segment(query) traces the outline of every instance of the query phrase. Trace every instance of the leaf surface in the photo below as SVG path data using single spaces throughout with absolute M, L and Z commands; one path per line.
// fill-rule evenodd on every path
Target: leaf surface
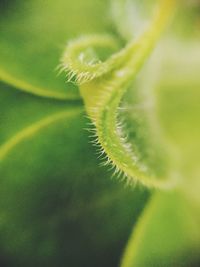
M 110 179 L 111 173 L 99 167 L 94 150 L 89 142 L 88 133 L 84 129 L 88 122 L 79 103 L 67 104 L 56 100 L 44 99 L 32 96 L 13 89 L 1 83 L 0 96 L 1 101 L 0 124 L 0 193 L 1 197 L 0 210 L 0 232 L 1 238 L 0 242 L 1 252 L 10 266 L 96 266 L 116 266 L 119 261 L 120 252 L 125 244 L 132 226 L 147 199 L 147 192 L 135 192 Z
M 60 99 L 74 99 L 79 97 L 77 87 L 72 84 L 66 84 L 65 74 L 58 75 L 59 72 L 58 67 L 60 55 L 69 37 L 86 32 L 101 31 L 105 29 L 107 20 L 101 14 L 105 13 L 106 1 L 93 1 L 89 0 L 83 2 L 78 0 L 72 1 L 64 1 L 58 0 L 55 5 L 55 1 L 37 1 L 15 1 L 11 4 L 9 2 L 1 8 L 0 13 L 0 79 L 12 85 L 16 86 L 19 90 L 24 90 L 37 95 Z
M 134 267 L 138 266 L 143 267 L 147 266 L 152 267 L 163 267 L 182 266 L 180 267 L 192 266 L 195 264 L 195 260 L 199 260 L 199 253 L 200 239 L 199 230 L 200 216 L 199 209 L 194 205 L 180 192 L 175 192 L 168 194 L 157 193 L 153 197 L 139 221 L 138 225 L 132 235 L 129 242 L 122 261 L 122 267 Z

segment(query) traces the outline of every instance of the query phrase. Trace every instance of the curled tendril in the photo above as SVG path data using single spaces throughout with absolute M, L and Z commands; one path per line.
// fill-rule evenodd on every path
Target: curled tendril
M 75 78 L 76 83 L 81 84 L 85 83 L 102 76 L 116 69 L 126 60 L 128 60 L 129 53 L 133 53 L 135 48 L 130 43 L 127 47 L 112 55 L 105 61 L 100 60 L 95 53 L 95 49 L 102 48 L 111 49 L 113 53 L 120 48 L 119 43 L 117 39 L 111 36 L 107 35 L 93 35 L 89 36 L 84 36 L 70 42 L 67 47 L 62 58 L 61 65 L 61 70 L 67 73 L 68 82 Z
M 148 187 L 156 187 L 164 189 L 169 189 L 175 186 L 177 182 L 176 176 L 171 172 L 164 177 L 148 172 L 144 165 L 139 162 L 136 154 L 127 141 L 123 136 L 121 132 L 121 128 L 118 122 L 118 110 L 121 100 L 128 88 L 154 47 L 160 35 L 174 10 L 175 4 L 175 0 L 163 0 L 148 30 L 137 40 L 132 41 L 119 51 L 119 43 L 114 38 L 107 35 L 105 36 L 98 35 L 83 37 L 71 42 L 67 47 L 61 61 L 62 68 L 68 73 L 68 79 L 71 80 L 74 76 L 79 85 L 81 94 L 84 100 L 88 114 L 92 120 L 95 127 L 96 142 L 100 145 L 101 151 L 107 158 L 107 162 L 115 167 L 116 172 L 123 173 L 129 183 L 137 181 Z M 110 49 L 115 53 L 105 60 L 100 59 L 95 51 L 104 48 Z

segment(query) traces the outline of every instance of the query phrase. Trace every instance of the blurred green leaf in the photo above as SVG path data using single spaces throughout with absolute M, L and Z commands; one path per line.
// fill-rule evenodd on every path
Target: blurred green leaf
M 83 2 L 78 0 L 70 1 L 64 1 L 60 0 L 56 1 L 49 0 L 42 1 L 38 0 L 34 1 L 17 1 L 3 6 L 0 10 L 0 79 L 23 90 L 39 95 L 49 97 L 63 99 L 74 99 L 79 97 L 77 87 L 71 84 L 66 84 L 66 79 L 64 74 L 58 76 L 58 69 L 59 59 L 65 45 L 69 37 L 85 32 L 104 31 L 108 23 L 101 14 L 105 14 L 108 1 L 96 1 L 88 0 Z
M 200 132 L 199 122 L 200 106 L 200 95 L 199 91 L 200 85 L 198 74 L 200 64 L 199 49 L 199 45 L 195 42 L 188 41 L 183 44 L 172 39 L 170 42 L 166 40 L 162 45 L 161 50 L 156 53 L 153 61 L 160 61 L 156 79 L 157 111 L 163 131 L 176 149 L 179 154 L 181 177 L 184 182 L 180 186 L 182 191 L 176 191 L 166 194 L 159 193 L 155 194 L 135 227 L 129 242 L 122 261 L 122 267 L 142 266 L 164 267 L 179 266 L 183 267 L 199 265 L 200 232 L 199 233 L 200 217 L 199 177 L 200 171 L 199 167 L 200 149 L 200 144 L 199 140 Z M 150 71 L 151 78 L 155 71 Z M 145 77 L 144 82 L 149 80 Z
M 122 262 L 122 267 L 131 267 L 136 266 L 141 267 L 145 266 L 154 267 L 169 267 L 178 266 L 182 267 L 193 266 L 199 259 L 199 255 L 200 235 L 199 231 L 200 217 L 199 206 L 198 208 L 192 204 L 188 200 L 181 192 L 173 192 L 168 194 L 158 193 L 153 197 L 139 221 L 138 225 L 135 229 L 129 242 Z
M 85 118 L 79 103 L 67 103 L 35 97 L 25 94 L 1 84 L 0 95 L 1 106 L 0 135 L 1 144 L 0 151 L 1 158 L 0 165 L 0 175 L 1 179 L 0 192 L 1 197 L 0 208 L 0 242 L 1 252 L 9 258 L 9 266 L 112 266 L 116 266 L 121 252 L 133 223 L 141 211 L 147 196 L 146 192 L 134 192 L 128 188 L 124 189 L 120 183 L 110 179 L 110 173 L 99 167 L 95 152 L 89 143 L 88 134 L 84 129 L 89 121 Z M 26 132 L 31 127 L 34 131 L 19 140 L 7 153 L 2 156 L 2 148 L 22 132 Z M 36 127 L 39 123 L 40 127 Z
M 163 47 L 162 57 L 163 61 L 160 72 L 160 81 L 157 85 L 157 104 L 158 102 L 157 108 L 161 125 L 163 130 L 179 152 L 180 170 L 185 183 L 185 190 L 189 193 L 191 189 L 193 197 L 199 198 L 199 180 L 200 170 L 199 166 L 200 152 L 200 126 L 199 122 L 200 106 L 200 81 L 199 76 L 200 62 L 199 45 L 196 40 L 192 41 L 188 40 L 183 43 L 177 40 L 176 41 L 172 39 L 172 42 L 167 42 Z

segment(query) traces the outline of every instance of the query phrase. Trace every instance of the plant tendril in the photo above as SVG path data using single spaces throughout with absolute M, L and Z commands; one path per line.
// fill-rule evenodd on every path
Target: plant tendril
M 86 37 L 82 37 L 70 43 L 67 47 L 61 61 L 62 68 L 67 72 L 68 80 L 73 80 L 77 81 L 79 85 L 81 94 L 84 100 L 87 112 L 95 127 L 96 142 L 100 145 L 102 154 L 106 155 L 107 162 L 115 167 L 116 172 L 123 173 L 129 183 L 133 184 L 137 181 L 145 186 L 166 189 L 171 189 L 176 185 L 177 181 L 176 175 L 172 172 L 164 177 L 150 173 L 146 169 L 145 164 L 141 164 L 138 160 L 137 156 L 121 133 L 121 129 L 118 123 L 118 109 L 124 95 L 155 46 L 160 35 L 168 23 L 169 19 L 174 12 L 176 4 L 174 0 L 163 0 L 160 4 L 158 11 L 155 15 L 149 28 L 138 40 L 133 40 L 119 51 L 120 44 L 114 37 L 97 35 Z M 114 53 L 106 59 L 97 56 L 98 49 L 102 49 L 107 47 Z

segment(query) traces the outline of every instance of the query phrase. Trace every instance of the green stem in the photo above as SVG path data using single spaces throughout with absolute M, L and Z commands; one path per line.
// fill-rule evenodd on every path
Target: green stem
M 86 82 L 80 85 L 80 91 L 85 103 L 87 111 L 89 115 L 94 123 L 96 130 L 97 139 L 102 149 L 102 153 L 106 153 L 109 162 L 114 166 L 128 178 L 128 182 L 133 183 L 137 181 L 148 187 L 156 187 L 164 189 L 168 189 L 174 187 L 177 182 L 174 174 L 167 175 L 167 177 L 154 177 L 153 175 L 149 175 L 143 164 L 139 164 L 135 154 L 120 134 L 120 129 L 117 125 L 117 112 L 122 98 L 131 83 L 135 78 L 138 72 L 145 62 L 147 58 L 152 51 L 159 38 L 161 33 L 167 25 L 170 18 L 175 9 L 176 4 L 174 0 L 163 0 L 161 3 L 157 13 L 154 18 L 149 29 L 136 41 L 131 42 L 123 49 L 119 52 L 115 54 L 105 62 L 95 65 L 97 74 L 95 77 L 91 76 Z M 99 68 L 102 63 L 106 71 L 104 72 L 98 72 Z M 79 51 L 81 51 L 81 41 L 79 44 Z M 76 74 L 78 71 L 78 63 L 77 65 Z M 80 70 L 82 70 L 80 65 Z M 73 73 L 73 68 L 71 70 Z

